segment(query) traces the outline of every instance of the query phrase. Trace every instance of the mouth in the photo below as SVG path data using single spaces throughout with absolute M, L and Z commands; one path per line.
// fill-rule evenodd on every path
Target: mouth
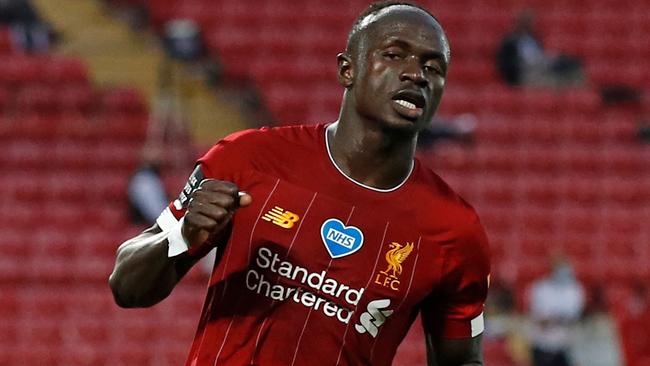
M 420 93 L 414 90 L 402 90 L 398 92 L 391 98 L 393 107 L 398 114 L 410 120 L 416 119 L 422 116 L 426 103 L 424 96 Z

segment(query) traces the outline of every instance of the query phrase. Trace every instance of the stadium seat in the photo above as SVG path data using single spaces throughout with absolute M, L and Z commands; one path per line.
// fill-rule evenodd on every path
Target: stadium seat
M 497 172 L 502 174 L 513 173 L 516 171 L 518 164 L 517 160 L 513 160 L 513 156 L 516 156 L 512 150 L 505 146 L 483 144 L 478 146 L 477 147 L 476 155 L 473 160 L 476 160 L 477 168 L 480 171 L 486 173 Z
M 68 85 L 83 86 L 88 84 L 88 72 L 83 62 L 77 58 L 68 58 L 54 57 L 45 64 L 43 73 L 44 81 L 56 85 Z
M 40 84 L 33 84 L 31 85 L 27 85 L 19 90 L 16 96 L 16 107 L 19 113 L 31 113 L 46 116 L 50 116 L 59 111 L 60 104 L 57 102 L 58 90 L 46 85 Z
M 104 113 L 111 117 L 121 115 L 145 116 L 147 111 L 147 106 L 141 94 L 137 90 L 130 88 L 114 88 L 116 89 L 106 91 L 102 98 L 102 105 Z
M 650 53 L 646 38 L 650 31 L 647 0 L 537 1 L 528 2 L 537 10 L 546 48 L 581 58 L 589 80 L 584 87 L 557 91 L 506 87 L 495 76 L 494 54 L 503 34 L 509 29 L 519 8 L 496 0 L 448 2 L 424 1 L 440 18 L 451 40 L 453 58 L 439 117 L 452 118 L 463 113 L 474 113 L 479 121 L 473 146 L 442 144 L 419 153 L 420 159 L 435 166 L 435 171 L 476 208 L 491 240 L 494 272 L 514 282 L 518 309 L 525 309 L 525 291 L 531 282 L 546 272 L 548 253 L 561 249 L 571 258 L 579 278 L 589 284 L 602 283 L 612 312 L 619 317 L 629 366 L 644 366 L 650 362 L 638 325 L 650 322 L 648 317 L 633 318 L 629 310 L 635 283 L 650 281 L 650 226 L 649 149 L 634 142 L 640 109 L 632 105 L 602 106 L 598 87 L 614 83 L 647 89 L 650 79 L 646 64 Z M 118 244 L 143 228 L 129 225 L 125 199 L 126 179 L 137 163 L 139 150 L 147 131 L 147 105 L 136 90 L 120 88 L 103 93 L 90 85 L 86 65 L 79 59 L 53 55 L 35 56 L 13 53 L 7 28 L 0 28 L 0 137 L 4 153 L 0 158 L 0 210 L 11 213 L 11 219 L 0 223 L 0 354 L 0 365 L 182 364 L 198 320 L 206 278 L 198 268 L 191 272 L 170 298 L 153 309 L 126 311 L 117 309 L 105 284 Z M 284 123 L 324 122 L 335 120 L 343 91 L 335 82 L 335 54 L 344 46 L 348 27 L 367 1 L 357 0 L 332 4 L 320 1 L 258 0 L 146 0 L 156 31 L 169 19 L 189 16 L 201 25 L 209 52 L 219 56 L 229 76 L 257 83 L 274 116 Z M 426 359 L 418 321 L 394 360 L 396 365 L 424 364 Z M 486 364 L 510 365 L 499 342 L 485 340 Z M 178 192 L 189 172 L 166 179 L 171 192 Z
M 89 114 L 93 109 L 96 99 L 94 92 L 89 85 L 76 85 L 72 84 L 58 89 L 58 103 L 63 113 L 69 113 L 76 112 L 82 114 Z
M 13 96 L 9 91 L 7 88 L 0 86 L 0 115 L 3 115 L 7 110 L 11 104 L 12 102 Z
M 114 139 L 125 142 L 130 142 L 136 144 L 144 140 L 146 134 L 148 118 L 146 115 L 142 115 L 138 113 L 132 114 L 123 114 L 119 113 L 113 116 L 109 115 L 105 116 L 95 122 L 97 128 L 101 129 L 106 139 Z
M 62 113 L 60 120 L 57 124 L 56 132 L 57 138 L 65 140 L 71 140 L 78 141 L 81 143 L 93 142 L 110 140 L 111 136 L 106 136 L 97 122 L 88 118 L 81 114 L 72 111 L 67 113 Z M 95 103 L 96 99 L 92 97 L 91 105 Z M 85 105 L 85 101 L 83 101 L 81 105 Z M 86 98 L 83 96 L 82 100 Z M 83 106 L 81 110 L 85 109 Z
M 5 26 L 0 26 L 0 55 L 2 54 L 6 54 L 10 53 L 12 49 L 11 40 L 11 34 L 9 28 Z
M 3 66 L 0 70 L 0 85 L 16 88 L 22 85 L 30 83 L 35 83 L 41 80 L 42 76 L 43 61 L 39 59 L 40 58 L 14 54 L 8 54 L 4 55 L 0 55 L 0 62 Z
M 56 344 L 42 343 L 37 343 L 21 342 L 14 346 L 10 355 L 8 365 L 55 365 L 60 364 L 61 359 L 61 355 Z

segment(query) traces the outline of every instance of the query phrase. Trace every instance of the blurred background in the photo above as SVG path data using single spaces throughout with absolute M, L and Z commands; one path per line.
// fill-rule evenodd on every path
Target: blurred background
M 168 199 L 179 193 L 197 157 L 216 141 L 231 132 L 258 126 L 335 121 L 343 91 L 336 81 L 336 54 L 344 48 L 346 35 L 355 17 L 368 5 L 368 1 L 263 0 L 0 0 L 0 239 L 0 365 L 183 365 L 198 321 L 208 275 L 204 265 L 193 269 L 168 299 L 151 309 L 123 310 L 114 305 L 107 283 L 118 244 L 150 225 Z M 439 18 L 450 40 L 453 56 L 441 109 L 421 142 L 419 156 L 477 209 L 487 229 L 493 252 L 491 291 L 486 310 L 485 355 L 487 365 L 562 365 L 567 356 L 573 365 L 650 366 L 650 112 L 650 3 L 646 0 L 457 0 L 421 2 Z M 396 356 L 394 365 L 425 365 L 421 327 L 417 322 Z

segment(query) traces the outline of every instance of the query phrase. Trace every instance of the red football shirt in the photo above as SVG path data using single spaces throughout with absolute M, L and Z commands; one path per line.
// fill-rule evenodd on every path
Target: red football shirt
M 253 197 L 252 205 L 238 210 L 232 222 L 232 230 L 227 244 L 219 249 L 198 328 L 186 365 L 390 365 L 397 347 L 419 312 L 431 333 L 448 338 L 473 337 L 483 331 L 482 310 L 488 287 L 489 261 L 486 236 L 474 210 L 449 188 L 438 176 L 415 160 L 412 171 L 402 185 L 390 190 L 380 190 L 357 183 L 338 170 L 328 151 L 325 125 L 250 130 L 231 135 L 218 143 L 199 161 L 201 170 L 192 177 L 181 197 L 168 207 L 177 221 L 183 216 L 188 196 L 200 176 L 234 182 Z

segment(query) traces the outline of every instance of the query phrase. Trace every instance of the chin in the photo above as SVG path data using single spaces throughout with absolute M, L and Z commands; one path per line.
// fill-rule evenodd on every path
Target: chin
M 424 123 L 419 119 L 415 120 L 411 120 L 399 117 L 395 118 L 392 118 L 382 121 L 382 127 L 387 131 L 393 133 L 397 133 L 405 135 L 409 137 L 416 135 L 420 131 L 426 127 Z

